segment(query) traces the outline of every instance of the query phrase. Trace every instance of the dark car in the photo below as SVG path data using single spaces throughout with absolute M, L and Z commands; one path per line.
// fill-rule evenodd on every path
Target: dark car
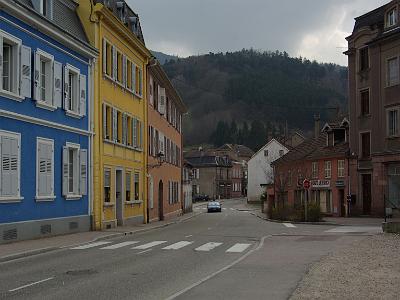
M 212 201 L 207 204 L 207 210 L 209 213 L 212 212 L 221 212 L 222 210 L 222 208 L 220 202 L 216 201 Z
M 194 198 L 194 202 L 205 201 L 209 201 L 209 197 L 208 195 L 198 194 L 199 195 L 195 195 Z

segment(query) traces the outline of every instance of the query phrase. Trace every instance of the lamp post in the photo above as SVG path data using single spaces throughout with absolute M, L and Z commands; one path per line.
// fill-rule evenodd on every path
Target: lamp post
M 162 165 L 165 161 L 165 157 L 163 153 L 161 152 L 159 152 L 156 157 L 157 159 L 157 164 L 152 165 L 148 164 L 147 166 L 149 170 L 150 169 L 161 167 Z

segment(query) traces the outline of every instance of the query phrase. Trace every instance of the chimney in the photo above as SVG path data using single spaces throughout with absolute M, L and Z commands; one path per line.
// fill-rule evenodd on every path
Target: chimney
M 321 129 L 320 128 L 320 116 L 319 114 L 315 114 L 314 117 L 314 137 L 317 139 L 319 137 Z

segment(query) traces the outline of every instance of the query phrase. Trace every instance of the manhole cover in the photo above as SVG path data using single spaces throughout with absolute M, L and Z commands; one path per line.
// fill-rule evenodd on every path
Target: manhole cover
M 66 272 L 67 275 L 76 276 L 92 275 L 98 273 L 96 270 L 90 269 L 85 269 L 83 270 L 71 270 Z

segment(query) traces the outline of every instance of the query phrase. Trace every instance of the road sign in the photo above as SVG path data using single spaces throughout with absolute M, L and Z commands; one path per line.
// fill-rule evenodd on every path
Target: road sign
M 311 184 L 310 180 L 306 179 L 303 181 L 303 188 L 307 190 L 310 189 L 311 185 Z

